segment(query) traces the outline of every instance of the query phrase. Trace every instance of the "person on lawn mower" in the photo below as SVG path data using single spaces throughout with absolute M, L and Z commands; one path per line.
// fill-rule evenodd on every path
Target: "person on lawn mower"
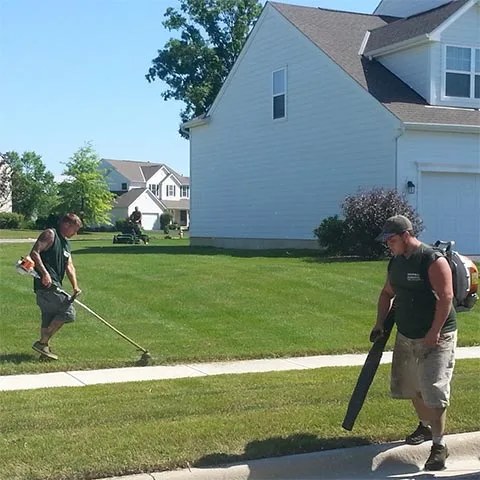
M 138 228 L 138 230 L 140 230 L 142 223 L 142 214 L 139 209 L 138 206 L 135 206 L 135 208 L 131 215 L 130 215 L 129 219 L 132 224 L 137 226 Z
M 450 384 L 454 369 L 457 334 L 456 317 L 453 301 L 452 273 L 447 260 L 438 252 L 418 240 L 414 235 L 412 222 L 403 215 L 396 215 L 387 220 L 377 240 L 385 242 L 393 255 L 388 265 L 386 280 L 378 300 L 377 320 L 370 337 L 382 336 L 384 322 L 395 298 L 395 322 L 397 326 L 397 334 L 394 346 L 391 370 L 391 393 L 393 398 L 410 399 L 418 417 L 419 424 L 415 431 L 406 437 L 406 444 L 416 445 L 432 440 L 431 452 L 423 468 L 428 471 L 444 470 L 448 451 L 444 436 L 447 409 L 450 398 Z M 422 279 L 422 265 L 428 266 L 428 278 Z
M 81 227 L 82 223 L 79 217 L 71 212 L 62 217 L 57 228 L 44 230 L 39 236 L 29 254 L 35 265 L 35 269 L 41 278 L 34 278 L 34 291 L 36 295 L 36 300 L 41 312 L 41 319 L 40 340 L 35 342 L 32 347 L 37 352 L 41 354 L 41 358 L 55 360 L 59 358 L 51 350 L 49 342 L 52 337 L 65 323 L 69 323 L 75 321 L 75 309 L 64 294 L 57 291 L 55 287 L 62 288 L 62 283 L 65 273 L 72 285 L 74 295 L 78 295 L 80 291 L 77 280 L 75 268 L 72 259 L 69 239 L 75 235 Z

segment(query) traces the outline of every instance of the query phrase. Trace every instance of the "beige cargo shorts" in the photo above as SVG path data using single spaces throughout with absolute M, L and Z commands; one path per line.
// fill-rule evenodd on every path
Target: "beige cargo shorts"
M 455 363 L 455 351 L 457 340 L 457 331 L 441 334 L 439 344 L 433 347 L 425 346 L 422 339 L 410 339 L 397 332 L 394 348 L 391 372 L 391 394 L 393 398 L 404 399 L 412 399 L 421 394 L 426 406 L 433 408 L 444 408 L 449 405 L 450 393 L 450 385 Z

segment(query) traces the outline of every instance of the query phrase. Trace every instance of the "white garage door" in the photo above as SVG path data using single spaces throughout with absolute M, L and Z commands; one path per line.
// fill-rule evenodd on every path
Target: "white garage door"
M 420 238 L 428 244 L 440 239 L 446 241 L 455 240 L 458 251 L 465 254 L 480 255 L 480 174 L 476 174 L 424 172 L 422 176 L 420 196 L 421 195 L 420 209 L 419 213 L 423 220 L 425 229 Z
M 146 230 L 159 230 L 160 228 L 159 215 L 158 213 L 143 213 L 142 211 L 142 228 Z

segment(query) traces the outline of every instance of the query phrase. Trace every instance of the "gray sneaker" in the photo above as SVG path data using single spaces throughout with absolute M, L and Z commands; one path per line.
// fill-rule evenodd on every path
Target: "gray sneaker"
M 433 444 L 432 446 L 430 455 L 425 464 L 424 469 L 427 471 L 437 471 L 445 469 L 445 463 L 446 459 L 449 455 L 448 448 L 445 446 L 438 444 Z
M 419 445 L 426 441 L 432 440 L 432 433 L 430 427 L 426 427 L 420 422 L 416 430 L 406 437 L 405 442 L 410 445 Z
M 52 360 L 58 360 L 58 356 L 52 352 L 51 351 L 49 346 L 38 341 L 36 341 L 32 346 L 33 349 L 37 352 L 41 354 L 41 356 L 46 357 Z

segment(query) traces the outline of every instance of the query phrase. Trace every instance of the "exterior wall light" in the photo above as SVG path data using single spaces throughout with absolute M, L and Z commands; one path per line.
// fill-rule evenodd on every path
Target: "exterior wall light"
M 408 194 L 414 194 L 416 189 L 415 184 L 411 181 L 409 180 L 407 183 L 407 190 Z

